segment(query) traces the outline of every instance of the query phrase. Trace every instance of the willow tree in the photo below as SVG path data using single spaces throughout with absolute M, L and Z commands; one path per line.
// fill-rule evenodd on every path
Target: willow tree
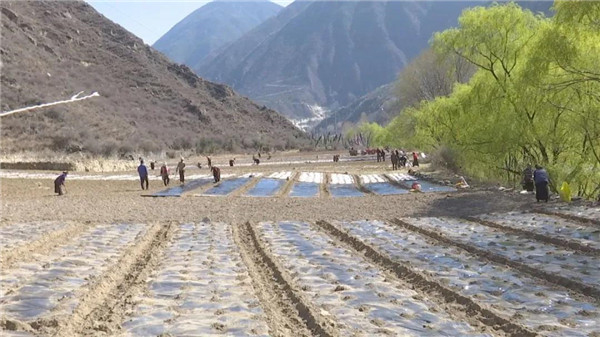
M 600 3 L 589 1 L 557 1 L 554 6 L 556 13 L 552 24 L 545 26 L 535 47 L 537 53 L 530 58 L 529 75 L 539 83 L 539 87 L 548 95 L 547 105 L 559 111 L 571 130 L 565 138 L 573 143 L 572 156 L 563 165 L 557 166 L 555 170 L 558 176 L 568 181 L 577 181 L 580 188 L 580 194 L 600 194 Z
M 466 60 L 478 69 L 467 84 L 455 84 L 451 94 L 426 101 L 422 101 L 413 108 L 406 110 L 390 123 L 384 133 L 388 139 L 399 138 L 408 143 L 417 143 L 429 150 L 451 148 L 467 173 L 485 178 L 502 177 L 502 172 L 512 172 L 516 177 L 526 163 L 537 163 L 547 166 L 556 186 L 565 180 L 573 183 L 580 194 L 590 196 L 600 192 L 600 2 L 567 1 L 554 4 L 556 15 L 552 18 L 535 15 L 513 3 L 488 7 L 477 7 L 464 11 L 459 20 L 459 26 L 434 35 L 433 47 L 439 55 L 447 57 L 451 55 Z M 413 130 L 398 131 L 400 126 L 414 126 Z

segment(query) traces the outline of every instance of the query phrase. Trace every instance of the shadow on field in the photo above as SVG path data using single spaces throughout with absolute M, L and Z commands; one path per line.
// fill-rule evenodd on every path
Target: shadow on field
M 472 192 L 449 194 L 444 198 L 435 199 L 430 202 L 429 207 L 421 212 L 415 213 L 415 216 L 424 217 L 438 217 L 442 216 L 457 217 L 471 216 L 486 213 L 530 210 L 536 203 L 529 198 L 518 195 L 486 191 Z

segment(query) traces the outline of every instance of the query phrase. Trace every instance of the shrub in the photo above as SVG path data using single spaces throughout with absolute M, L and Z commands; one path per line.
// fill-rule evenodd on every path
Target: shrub
M 54 109 L 48 109 L 43 115 L 52 120 L 53 120 L 61 122 L 64 121 L 62 112 Z
M 436 167 L 442 167 L 456 173 L 460 172 L 461 166 L 458 159 L 456 151 L 445 145 L 440 147 L 436 150 L 430 155 L 430 159 L 432 163 Z
M 175 139 L 170 147 L 176 150 L 181 150 L 188 149 L 192 148 L 192 144 L 190 140 L 188 138 L 184 137 L 179 137 Z
M 144 152 L 147 153 L 157 152 L 161 150 L 160 146 L 159 146 L 154 142 L 150 140 L 142 140 L 139 145 L 139 149 Z
M 100 145 L 101 153 L 104 157 L 109 157 L 117 153 L 117 151 L 119 147 L 117 143 L 113 141 L 109 141 Z M 121 156 L 123 156 L 126 154 L 120 152 Z
M 51 140 L 51 148 L 56 151 L 63 151 L 69 146 L 70 142 L 70 137 L 66 136 L 53 136 Z

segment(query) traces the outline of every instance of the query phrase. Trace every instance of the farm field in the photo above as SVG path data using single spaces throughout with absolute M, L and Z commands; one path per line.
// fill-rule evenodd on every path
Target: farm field
M 418 180 L 445 187 L 436 181 L 408 175 L 406 171 L 393 172 L 369 162 L 351 162 L 340 166 L 313 164 L 267 168 L 249 166 L 225 171 L 223 181 L 216 185 L 204 171 L 196 171 L 185 185 L 173 184 L 167 187 L 154 183 L 149 191 L 138 190 L 139 182 L 124 180 L 78 179 L 68 183 L 65 197 L 53 197 L 44 187 L 49 181 L 36 177 L 2 178 L 3 213 L 0 225 L 0 327 L 2 336 L 511 336 L 600 336 L 600 226 L 595 222 L 599 207 L 582 204 L 571 206 L 553 202 L 539 205 L 516 192 L 514 196 L 483 189 L 461 191 L 446 189 L 424 193 L 400 192 L 404 183 Z M 103 176 L 127 176 L 122 173 Z

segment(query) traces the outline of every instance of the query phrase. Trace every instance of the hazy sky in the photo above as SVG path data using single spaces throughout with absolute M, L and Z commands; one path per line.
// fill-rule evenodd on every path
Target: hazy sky
M 135 0 L 87 0 L 96 10 L 114 22 L 115 22 L 144 40 L 144 42 L 151 45 L 177 23 L 192 12 L 210 1 L 204 0 L 153 0 L 149 1 Z M 272 0 L 272 1 L 286 7 L 293 0 Z

